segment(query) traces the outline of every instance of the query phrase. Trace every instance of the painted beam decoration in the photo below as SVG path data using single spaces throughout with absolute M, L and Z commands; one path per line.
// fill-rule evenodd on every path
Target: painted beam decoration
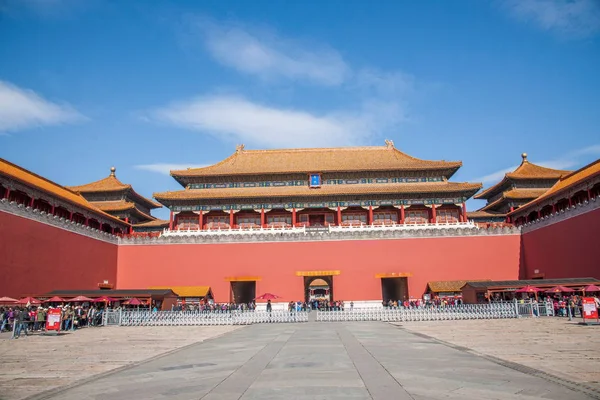
M 189 185 L 189 189 L 212 189 L 264 187 L 302 186 L 319 187 L 324 184 L 329 185 L 344 185 L 367 184 L 409 183 L 416 183 L 439 182 L 443 181 L 442 176 L 430 177 L 386 177 L 368 178 L 346 179 L 332 179 L 322 180 L 321 174 L 311 174 L 308 180 L 265 181 L 251 182 L 237 182 L 215 183 L 193 183 Z
M 354 207 L 366 207 L 371 206 L 375 207 L 384 206 L 394 206 L 429 205 L 460 204 L 468 199 L 465 197 L 457 197 L 455 198 L 439 198 L 417 199 L 387 200 L 373 200 L 351 201 L 327 202 L 301 202 L 279 203 L 263 203 L 241 204 L 209 205 L 173 205 L 169 207 L 171 211 L 177 212 L 186 211 L 222 211 L 237 210 L 284 209 L 321 208 Z

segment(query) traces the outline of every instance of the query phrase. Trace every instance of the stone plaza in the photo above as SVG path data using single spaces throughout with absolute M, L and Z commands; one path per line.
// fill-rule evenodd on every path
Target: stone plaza
M 452 321 L 391 324 L 379 322 L 264 324 L 241 327 L 123 327 L 89 328 L 56 337 L 36 335 L 13 340 L 5 333 L 0 340 L 0 398 L 7 400 L 30 399 L 353 399 L 600 399 L 600 336 L 596 327 L 582 327 L 559 318 L 484 321 Z

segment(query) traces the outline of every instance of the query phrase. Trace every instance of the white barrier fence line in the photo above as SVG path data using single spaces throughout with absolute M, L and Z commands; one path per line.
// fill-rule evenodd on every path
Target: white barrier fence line
M 317 311 L 317 322 L 375 321 L 393 322 L 431 321 L 454 320 L 489 319 L 498 319 L 547 316 L 553 316 L 553 308 L 551 303 L 508 303 L 472 304 L 438 307 L 402 308 L 395 309 L 383 308 L 336 311 Z
M 173 326 L 226 325 L 245 325 L 261 323 L 291 323 L 308 322 L 308 312 L 273 311 L 269 312 L 265 311 L 252 311 L 212 312 L 190 311 L 131 311 L 121 310 L 119 311 L 109 311 L 109 313 L 118 314 L 119 323 L 115 325 L 126 326 Z

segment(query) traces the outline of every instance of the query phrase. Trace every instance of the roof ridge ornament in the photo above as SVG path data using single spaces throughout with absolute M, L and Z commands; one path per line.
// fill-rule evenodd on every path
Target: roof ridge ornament
M 236 146 L 236 153 L 242 153 L 240 152 L 244 151 L 245 146 L 244 144 L 240 144 Z
M 115 177 L 116 175 L 116 169 L 113 165 L 110 169 L 110 175 L 108 176 Z
M 395 148 L 393 140 L 386 139 L 385 142 L 386 147 L 391 149 L 394 148 Z
M 528 156 L 527 153 L 523 152 L 525 153 L 522 153 L 521 157 L 522 157 L 523 162 L 528 162 L 527 157 Z

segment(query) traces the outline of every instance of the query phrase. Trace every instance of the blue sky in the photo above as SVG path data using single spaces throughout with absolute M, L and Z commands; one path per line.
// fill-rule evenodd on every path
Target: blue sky
M 117 166 L 117 176 L 144 195 L 180 187 L 168 174 L 169 169 L 210 164 L 229 156 L 240 142 L 251 148 L 313 147 L 357 145 L 383 145 L 385 139 L 392 139 L 398 149 L 419 158 L 464 161 L 454 181 L 482 181 L 487 186 L 499 180 L 505 171 L 519 165 L 521 152 L 528 152 L 530 161 L 557 168 L 575 169 L 600 157 L 600 2 L 596 0 L 565 0 L 357 1 L 304 2 L 230 1 L 129 2 L 90 0 L 5 0 L 0 3 L 0 156 L 65 185 L 82 184 L 108 176 L 110 166 Z M 470 209 L 481 206 L 481 201 L 471 200 Z

